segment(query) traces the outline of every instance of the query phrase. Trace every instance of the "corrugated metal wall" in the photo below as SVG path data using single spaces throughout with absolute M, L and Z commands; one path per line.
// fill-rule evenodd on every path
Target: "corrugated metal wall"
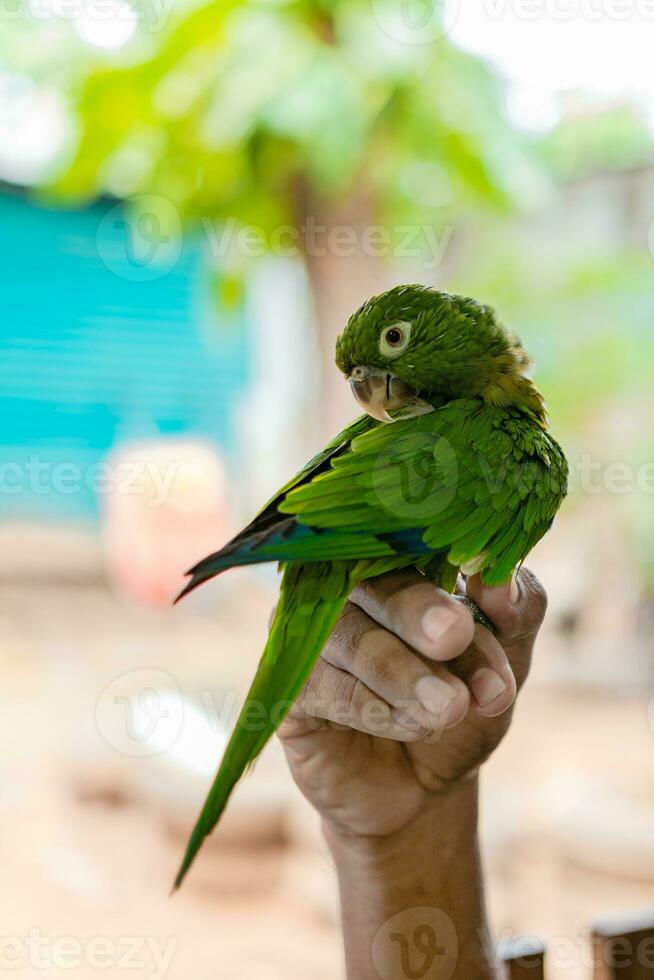
M 199 238 L 186 240 L 177 258 L 148 280 L 135 280 L 125 225 L 114 203 L 102 202 L 83 212 L 48 210 L 29 202 L 23 195 L 0 194 L 0 239 L 3 243 L 0 282 L 0 516 L 94 518 L 97 504 L 90 489 L 67 493 L 54 490 L 48 476 L 52 467 L 66 462 L 85 470 L 121 442 L 170 434 L 190 434 L 208 438 L 229 451 L 232 411 L 248 377 L 248 341 L 242 311 L 218 311 L 206 249 Z

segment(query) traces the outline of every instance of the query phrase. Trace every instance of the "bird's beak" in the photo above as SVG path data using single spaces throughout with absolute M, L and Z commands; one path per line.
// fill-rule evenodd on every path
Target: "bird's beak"
M 415 403 L 417 394 L 415 390 L 395 376 L 380 369 L 367 366 L 358 366 L 353 368 L 348 377 L 351 389 L 356 399 L 365 411 L 372 417 L 384 422 L 390 422 L 394 419 L 388 414 L 389 410 L 401 409 Z

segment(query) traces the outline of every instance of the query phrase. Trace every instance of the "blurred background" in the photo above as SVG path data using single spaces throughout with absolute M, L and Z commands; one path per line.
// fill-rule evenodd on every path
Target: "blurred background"
M 3 0 L 0 15 L 0 345 L 0 561 L 2 965 L 32 975 L 167 978 L 325 980 L 341 974 L 341 954 L 333 876 L 313 816 L 293 787 L 276 744 L 268 748 L 174 901 L 166 897 L 179 857 L 263 644 L 277 580 L 273 568 L 232 572 L 170 608 L 186 567 L 224 542 L 289 474 L 356 412 L 332 360 L 334 337 L 361 300 L 396 283 L 418 281 L 490 301 L 535 358 L 535 374 L 571 464 L 571 492 L 554 529 L 530 559 L 551 597 L 531 684 L 521 699 L 513 731 L 485 773 L 483 817 L 493 923 L 499 939 L 526 932 L 555 939 L 551 977 L 589 977 L 583 927 L 605 912 L 643 907 L 654 886 L 653 674 L 654 594 L 653 437 L 654 80 L 650 53 L 654 10 L 645 0 L 473 0 L 292 0 Z

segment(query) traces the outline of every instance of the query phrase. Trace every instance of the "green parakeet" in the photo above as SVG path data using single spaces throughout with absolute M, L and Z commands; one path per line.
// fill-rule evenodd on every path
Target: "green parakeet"
M 517 339 L 503 329 L 492 309 L 471 299 L 414 285 L 397 287 L 367 301 L 350 319 L 336 344 L 336 363 L 365 412 L 302 469 L 229 544 L 194 567 L 183 595 L 229 567 L 277 560 L 283 569 L 280 599 L 265 649 L 242 711 L 188 845 L 175 885 L 179 887 L 204 839 L 215 826 L 238 779 L 263 749 L 305 684 L 354 584 L 363 579 L 412 565 L 452 592 L 459 572 L 480 572 L 486 585 L 504 584 L 550 525 L 567 489 L 567 465 L 561 449 L 548 433 L 544 402 L 533 382 L 526 376 L 529 360 Z M 265 707 L 265 720 L 255 725 L 250 712 L 252 704 Z

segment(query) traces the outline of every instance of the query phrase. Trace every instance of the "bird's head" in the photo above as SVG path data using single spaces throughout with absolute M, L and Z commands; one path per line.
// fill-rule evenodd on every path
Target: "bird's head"
M 456 398 L 480 397 L 492 404 L 514 404 L 543 421 L 546 417 L 543 401 L 533 383 L 524 375 L 530 361 L 519 343 L 497 320 L 492 309 L 471 299 L 416 285 L 396 287 L 367 301 L 351 318 L 336 344 L 336 364 L 350 383 L 355 396 L 367 413 L 383 421 L 422 413 Z

